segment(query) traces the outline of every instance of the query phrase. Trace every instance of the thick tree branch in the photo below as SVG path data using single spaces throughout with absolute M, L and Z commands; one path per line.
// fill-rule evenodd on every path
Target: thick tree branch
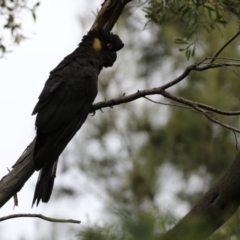
M 14 218 L 27 217 L 31 217 L 38 218 L 48 221 L 56 223 L 74 223 L 79 224 L 82 222 L 78 220 L 68 219 L 59 219 L 47 217 L 41 214 L 14 214 L 12 215 L 5 216 L 0 218 L 0 222 L 3 221 Z
M 22 155 L 13 167 L 12 171 L 1 179 L 0 184 L 0 207 L 1 207 L 15 194 L 19 191 L 27 180 L 28 180 L 35 170 L 34 167 L 32 157 L 35 142 L 35 138 L 26 149 Z
M 94 23 L 91 28 L 92 29 L 97 28 L 101 28 L 111 31 L 116 22 L 120 16 L 126 4 L 132 1 L 133 0 L 125 0 L 117 1 L 109 0 L 105 0 L 100 11 L 99 12 Z
M 222 178 L 213 185 L 210 189 L 198 202 L 185 217 L 180 220 L 173 228 L 163 235 L 158 238 L 161 240 L 193 240 L 201 240 L 205 239 L 209 236 L 215 231 L 230 218 L 239 206 L 240 202 L 240 154 L 239 152 L 234 161 L 228 170 Z

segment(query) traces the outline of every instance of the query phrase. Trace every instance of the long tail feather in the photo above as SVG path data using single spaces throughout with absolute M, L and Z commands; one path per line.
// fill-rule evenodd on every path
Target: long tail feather
M 44 167 L 40 170 L 38 180 L 36 185 L 33 199 L 32 206 L 36 203 L 37 207 L 41 199 L 45 203 L 49 201 L 52 191 L 56 174 L 57 167 L 58 161 L 55 161 L 53 165 L 50 167 Z

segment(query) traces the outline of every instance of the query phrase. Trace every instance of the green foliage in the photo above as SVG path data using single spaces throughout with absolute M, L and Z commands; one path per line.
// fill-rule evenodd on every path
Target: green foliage
M 1 23 L 2 24 L 0 27 L 6 31 L 1 32 L 0 39 L 0 56 L 3 56 L 3 54 L 9 51 L 9 43 L 19 44 L 21 41 L 25 39 L 25 37 L 23 33 L 22 32 L 22 22 L 21 24 L 22 17 L 25 12 L 31 13 L 34 21 L 36 20 L 36 11 L 41 2 L 35 1 L 34 1 L 30 3 L 26 0 L 0 0 L 0 15 L 2 20 Z M 6 35 L 10 35 L 7 38 Z
M 87 227 L 86 227 L 81 233 L 76 236 L 78 236 L 80 240 L 123 240 L 127 239 L 125 235 L 122 230 L 119 229 L 114 226 L 110 225 L 110 226 L 99 227 L 96 225 L 97 226 Z
M 79 240 L 147 240 L 145 239 L 151 240 L 155 240 L 159 239 L 159 234 L 166 230 L 165 225 L 170 224 L 171 225 L 175 223 L 171 218 L 163 216 L 164 214 L 159 215 L 157 209 L 154 211 L 135 211 L 131 216 L 127 214 L 123 214 L 123 212 L 117 214 L 122 221 L 122 223 L 117 223 L 100 227 L 96 225 L 90 226 L 85 228 L 78 234 Z
M 195 55 L 195 50 L 196 44 L 199 40 L 199 32 L 201 28 L 205 29 L 209 33 L 215 29 L 222 31 L 222 27 L 226 27 L 229 22 L 230 16 L 237 21 L 239 21 L 240 15 L 240 0 L 232 0 L 228 1 L 224 0 L 199 0 L 201 1 L 193 0 L 177 0 L 169 1 L 149 0 L 149 6 L 144 9 L 145 15 L 150 21 L 162 25 L 175 23 L 180 28 L 185 29 L 184 38 L 175 38 L 174 43 L 184 45 L 178 50 L 185 52 L 187 59 Z

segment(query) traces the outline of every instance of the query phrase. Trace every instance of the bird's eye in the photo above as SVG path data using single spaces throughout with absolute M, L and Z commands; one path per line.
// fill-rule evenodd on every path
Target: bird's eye
M 108 43 L 107 46 L 109 49 L 112 49 L 112 44 L 110 43 Z

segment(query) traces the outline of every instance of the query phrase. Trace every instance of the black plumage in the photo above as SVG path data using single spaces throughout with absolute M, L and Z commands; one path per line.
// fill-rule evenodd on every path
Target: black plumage
M 34 109 L 32 114 L 37 114 L 36 123 L 37 134 L 33 157 L 35 169 L 40 171 L 38 180 L 36 186 L 33 201 L 33 206 L 36 200 L 38 205 L 41 199 L 43 203 L 48 201 L 51 195 L 52 190 L 56 173 L 58 159 L 63 150 L 85 121 L 88 115 L 93 102 L 97 94 L 98 88 L 97 83 L 99 74 L 103 67 L 111 67 L 117 58 L 116 52 L 122 48 L 123 44 L 118 36 L 103 30 L 99 29 L 90 31 L 87 35 L 83 37 L 82 41 L 77 49 L 63 60 L 55 69 L 50 72 L 50 75 L 39 97 L 39 100 Z

